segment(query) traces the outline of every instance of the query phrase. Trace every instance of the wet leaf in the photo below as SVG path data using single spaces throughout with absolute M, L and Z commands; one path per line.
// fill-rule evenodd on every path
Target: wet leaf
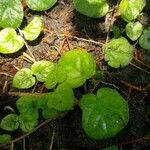
M 83 0 L 85 1 L 81 0 L 74 0 L 74 5 L 77 11 L 89 17 L 96 18 L 102 17 L 105 16 L 109 9 L 109 6 L 106 0 Z
M 40 34 L 42 30 L 42 21 L 41 17 L 35 16 L 37 17 L 33 17 L 35 18 L 23 29 L 25 30 L 22 30 L 22 34 L 23 33 L 26 40 L 32 41 L 36 39 Z
M 32 71 L 31 70 L 27 68 L 22 68 L 24 69 L 21 69 L 17 72 L 13 78 L 13 87 L 21 89 L 27 89 L 33 86 L 35 83 L 36 82 L 35 77 L 32 76 Z
M 80 103 L 80 106 L 82 110 L 82 125 L 84 130 L 89 137 L 95 139 L 104 139 L 109 138 L 115 135 L 121 131 L 127 124 L 129 119 L 129 111 L 128 104 L 123 98 L 116 90 L 108 88 L 102 88 L 98 90 L 97 95 L 92 94 L 88 94 L 84 95 L 83 96 Z
M 128 41 L 123 37 L 121 37 L 117 39 L 113 39 L 105 45 L 103 47 L 104 54 L 105 56 L 105 60 L 108 61 L 108 65 L 114 68 L 124 67 L 128 65 L 132 60 L 133 54 L 133 46 L 130 45 Z
M 25 0 L 26 2 L 26 3 L 30 9 L 37 11 L 42 11 L 50 9 L 57 1 L 58 0 Z
M 6 28 L 0 31 L 0 53 L 7 54 L 14 53 L 21 49 L 24 45 L 24 40 L 21 36 L 17 35 L 16 31 L 12 28 Z
M 149 27 L 145 29 L 144 29 L 143 33 L 139 40 L 139 43 L 141 47 L 147 50 L 150 50 L 150 27 Z
M 127 36 L 133 41 L 135 41 L 141 36 L 143 29 L 143 25 L 139 22 L 137 22 L 133 23 L 131 22 L 127 24 L 125 29 L 126 31 Z
M 54 63 L 50 62 L 51 61 L 42 60 L 40 61 L 38 61 L 34 63 L 31 67 L 32 72 L 36 77 L 38 81 L 42 82 L 46 81 L 48 75 L 51 74 L 51 73 L 53 70 L 55 66 Z
M 23 8 L 21 3 L 20 0 L 1 0 L 0 3 L 0 27 L 2 28 L 11 27 L 15 29 L 19 28 L 22 22 L 24 14 L 23 12 Z
M 96 64 L 93 56 L 86 51 L 87 50 L 81 49 L 75 49 L 65 53 L 59 60 L 58 65 L 62 67 L 66 72 L 67 76 L 65 82 L 67 82 L 71 87 L 75 88 L 79 87 L 84 84 L 86 80 L 92 77 L 96 72 Z
M 16 114 L 10 114 L 6 116 L 2 119 L 2 120 L 0 124 L 0 127 L 5 130 L 8 131 L 13 131 L 17 129 L 18 129 L 19 126 L 18 117 Z

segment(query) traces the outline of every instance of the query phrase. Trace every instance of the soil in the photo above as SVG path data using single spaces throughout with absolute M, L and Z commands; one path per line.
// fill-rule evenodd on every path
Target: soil
M 130 120 L 126 128 L 116 136 L 110 139 L 97 141 L 89 139 L 85 134 L 81 126 L 81 112 L 80 108 L 76 106 L 74 110 L 70 111 L 64 118 L 57 119 L 46 123 L 40 127 L 34 132 L 22 139 L 17 141 L 12 145 L 1 145 L 0 149 L 10 149 L 10 147 L 15 150 L 46 150 L 50 149 L 59 150 L 100 150 L 105 147 L 113 145 L 118 145 L 121 149 L 142 150 L 146 150 L 150 149 L 150 73 L 150 51 L 142 50 L 137 43 L 135 49 L 135 54 L 132 63 L 126 67 L 121 69 L 113 69 L 107 66 L 107 64 L 104 60 L 101 48 L 106 41 L 108 28 L 111 22 L 115 19 L 111 12 L 106 17 L 99 19 L 92 19 L 84 16 L 76 12 L 72 4 L 72 0 L 58 0 L 58 3 L 51 9 L 40 13 L 32 11 L 25 6 L 25 17 L 21 27 L 22 28 L 32 19 L 34 15 L 41 15 L 43 19 L 43 32 L 37 40 L 28 44 L 29 47 L 36 60 L 40 60 L 44 59 L 52 61 L 56 63 L 63 53 L 72 49 L 81 47 L 87 49 L 95 58 L 98 69 L 102 69 L 104 72 L 104 76 L 101 80 L 95 79 L 91 79 L 83 86 L 75 90 L 76 97 L 80 98 L 82 94 L 86 93 L 90 91 L 96 92 L 99 87 L 109 87 L 117 89 L 128 102 L 130 109 Z M 29 51 L 25 47 L 17 53 L 9 55 L 0 55 L 0 109 L 1 113 L 0 117 L 1 119 L 7 114 L 11 113 L 12 111 L 16 111 L 15 102 L 20 95 L 20 93 L 31 92 L 37 92 L 42 93 L 47 92 L 47 90 L 42 83 L 37 83 L 35 87 L 27 90 L 19 90 L 12 87 L 12 78 L 16 73 L 18 68 L 29 67 L 31 66 L 32 62 Z M 147 5 L 141 18 L 140 19 L 146 27 L 150 25 L 150 1 L 147 0 Z M 22 131 L 16 131 L 12 133 L 13 140 L 22 136 Z M 119 17 L 115 23 L 116 24 L 123 27 L 124 23 Z M 116 2 L 112 2 L 111 7 L 116 6 Z M 112 38 L 112 33 L 110 31 L 109 38 Z M 0 131 L 1 134 L 5 131 Z M 41 123 L 45 121 L 42 119 Z M 133 44 L 136 43 L 129 41 Z

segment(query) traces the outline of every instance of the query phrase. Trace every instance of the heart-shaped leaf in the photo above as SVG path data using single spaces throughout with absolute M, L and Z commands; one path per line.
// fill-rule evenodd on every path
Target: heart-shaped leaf
M 18 129 L 19 126 L 18 117 L 16 114 L 10 114 L 6 116 L 2 119 L 2 120 L 0 124 L 0 127 L 5 130 L 9 131 L 13 131 L 17 129 Z
M 32 71 L 31 70 L 27 68 L 22 68 L 24 69 L 21 69 L 17 72 L 13 78 L 13 87 L 21 89 L 26 89 L 32 87 L 35 83 L 36 82 L 35 77 L 32 76 Z
M 50 9 L 57 1 L 58 0 L 25 0 L 26 2 L 26 3 L 30 9 L 37 11 L 42 11 Z
M 24 14 L 23 12 L 23 8 L 20 0 L 1 0 L 0 3 L 0 27 L 2 28 L 11 27 L 15 29 L 19 28 L 22 22 Z
M 150 50 L 150 27 L 149 27 L 144 30 L 142 35 L 139 40 L 139 43 L 141 47 L 147 50 Z
M 12 28 L 6 28 L 0 31 L 0 53 L 7 54 L 14 53 L 21 49 L 24 45 L 24 40 L 21 36 L 17 35 L 16 31 Z
M 141 36 L 143 29 L 143 25 L 139 22 L 137 22 L 133 23 L 131 22 L 127 24 L 125 29 L 126 31 L 127 36 L 133 41 L 135 41 Z
M 82 110 L 82 125 L 84 130 L 89 137 L 95 139 L 104 139 L 109 138 L 115 135 L 119 132 L 127 125 L 129 118 L 129 111 L 128 104 L 123 98 L 116 90 L 108 88 L 103 88 L 99 89 L 96 96 L 93 94 L 87 94 L 82 97 L 80 104 L 80 106 Z
M 95 74 L 96 70 L 96 64 L 93 56 L 90 54 L 84 49 L 75 49 L 66 53 L 59 59 L 58 66 L 61 66 L 65 71 L 67 75 L 66 80 L 65 80 L 71 87 L 76 88 L 84 84 L 86 80 L 90 78 Z
M 36 39 L 40 34 L 42 30 L 42 21 L 41 17 L 35 16 L 37 17 L 33 17 L 35 18 L 23 29 L 25 30 L 22 30 L 22 34 L 23 33 L 26 40 L 32 41 Z
M 103 49 L 105 56 L 105 60 L 108 61 L 108 65 L 109 65 L 114 68 L 124 67 L 128 65 L 131 61 L 133 56 L 133 46 L 130 45 L 128 41 L 123 37 L 121 37 L 117 39 L 113 39 L 105 45 L 104 44 Z
M 43 60 L 40 61 L 38 61 L 34 63 L 31 67 L 32 72 L 36 77 L 38 81 L 42 82 L 46 81 L 48 75 L 51 74 L 52 70 L 53 71 L 55 65 L 53 65 L 55 64 L 49 61 Z

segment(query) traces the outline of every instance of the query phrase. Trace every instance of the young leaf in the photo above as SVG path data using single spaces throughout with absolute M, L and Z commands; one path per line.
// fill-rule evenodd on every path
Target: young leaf
M 47 94 L 48 103 L 47 104 L 48 108 L 53 109 L 57 109 L 55 110 L 62 111 L 71 110 L 73 108 L 74 104 L 74 96 L 73 91 L 69 84 L 65 83 L 64 83 L 60 85 L 59 85 L 53 93 L 51 93 Z
M 14 53 L 21 49 L 24 45 L 24 40 L 21 36 L 17 35 L 16 31 L 12 28 L 6 28 L 0 31 L 0 53 L 7 54 Z
M 11 141 L 11 136 L 8 134 L 4 134 L 0 135 L 0 144 L 9 143 L 7 142 Z
M 42 30 L 42 21 L 41 17 L 35 16 L 37 17 L 33 17 L 35 18 L 23 29 L 25 30 L 22 30 L 22 34 L 23 33 L 26 40 L 32 41 L 36 39 L 40 34 Z
M 15 29 L 19 28 L 22 22 L 24 14 L 23 12 L 23 8 L 20 0 L 1 0 L 0 3 L 0 27 L 2 28 L 11 27 Z
M 95 74 L 96 70 L 96 64 L 92 55 L 87 52 L 86 50 L 82 49 L 75 49 L 66 53 L 59 59 L 58 66 L 61 66 L 66 72 L 67 76 L 65 82 L 67 82 L 71 87 L 76 88 L 84 84 L 85 81 L 90 78 Z
M 26 89 L 32 87 L 34 85 L 36 80 L 35 81 L 35 77 L 32 76 L 32 71 L 31 70 L 27 68 L 22 68 L 24 69 L 19 70 L 15 75 L 13 78 L 13 87 L 21 89 Z
M 57 1 L 58 0 L 25 0 L 26 2 L 26 3 L 30 9 L 37 11 L 42 11 L 50 9 Z
M 46 80 L 45 79 L 45 84 L 46 88 L 51 89 L 55 87 L 56 85 L 61 83 L 65 81 L 67 77 L 67 75 L 65 74 L 67 74 L 64 68 L 60 66 L 59 67 L 58 65 L 54 67 L 52 71 L 48 74 Z
M 38 81 L 42 82 L 46 81 L 48 74 L 51 74 L 52 70 L 53 70 L 55 65 L 53 65 L 55 64 L 49 61 L 43 60 L 40 61 L 38 61 L 34 63 L 31 67 L 32 72 L 36 77 Z
M 75 0 L 73 1 L 75 6 L 76 10 L 82 14 L 83 14 L 89 17 L 96 18 L 102 17 L 105 16 L 109 9 L 109 6 L 106 0 Z
M 150 50 L 150 27 L 149 27 L 144 30 L 142 35 L 139 40 L 139 43 L 141 47 L 147 50 Z
M 129 111 L 128 104 L 123 98 L 116 90 L 108 88 L 103 88 L 99 89 L 96 96 L 92 94 L 87 94 L 83 96 L 80 102 L 80 106 L 82 110 L 82 125 L 84 130 L 89 137 L 95 139 L 104 139 L 109 138 L 115 135 L 119 132 L 127 125 L 129 118 Z
M 18 117 L 16 114 L 10 114 L 6 116 L 2 119 L 2 120 L 0 124 L 0 127 L 5 130 L 9 131 L 13 131 L 17 129 L 18 129 L 19 126 Z
M 129 22 L 137 18 L 137 17 L 141 12 L 145 6 L 146 4 L 146 0 L 123 0 L 120 2 L 119 9 L 121 16 L 125 21 Z
M 105 56 L 105 60 L 108 61 L 108 65 L 109 65 L 114 68 L 124 67 L 128 65 L 131 61 L 133 56 L 133 46 L 131 46 L 127 40 L 123 37 L 117 39 L 113 39 L 105 45 L 104 44 L 103 49 Z
M 131 22 L 127 24 L 125 30 L 127 35 L 132 41 L 136 41 L 141 35 L 143 30 L 143 25 L 139 22 L 137 22 L 133 23 Z

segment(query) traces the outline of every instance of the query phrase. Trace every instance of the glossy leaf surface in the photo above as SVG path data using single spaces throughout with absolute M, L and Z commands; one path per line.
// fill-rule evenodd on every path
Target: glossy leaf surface
M 2 120 L 0 124 L 0 127 L 5 130 L 8 131 L 13 131 L 17 129 L 18 129 L 19 126 L 18 117 L 16 114 L 10 114 L 6 116 L 2 119 Z
M 36 79 L 35 81 L 35 77 L 32 76 L 32 71 L 31 70 L 27 68 L 22 68 L 24 69 L 21 69 L 17 72 L 13 78 L 13 87 L 21 89 L 26 89 L 32 87 L 35 83 Z
M 121 131 L 127 124 L 129 119 L 129 110 L 127 102 L 123 99 L 123 98 L 116 90 L 108 88 L 102 88 L 98 90 L 97 95 L 89 94 L 84 95 L 81 100 L 80 104 L 82 111 L 82 125 L 84 130 L 89 137 L 95 139 L 104 139 L 109 138 L 115 135 Z
M 50 9 L 57 1 L 58 0 L 25 0 L 29 8 L 36 11 L 42 11 Z
M 42 82 L 46 81 L 48 74 L 52 74 L 51 73 L 53 70 L 55 65 L 53 65 L 55 64 L 49 61 L 43 60 L 40 61 L 38 61 L 34 63 L 31 67 L 32 72 L 36 77 L 38 81 Z
M 15 29 L 18 29 L 16 28 L 20 27 L 21 24 L 23 19 L 24 14 L 23 12 L 23 8 L 20 0 L 1 0 L 0 3 L 0 27 L 2 28 L 11 27 Z
M 35 16 L 37 17 L 33 17 L 35 18 L 23 29 L 25 30 L 22 30 L 22 34 L 23 33 L 26 40 L 32 41 L 36 39 L 40 34 L 42 30 L 42 21 L 41 17 Z
M 67 76 L 65 81 L 69 84 L 70 84 L 71 87 L 75 88 L 79 87 L 84 84 L 86 80 L 90 78 L 95 74 L 96 70 L 96 64 L 94 59 L 92 55 L 87 52 L 86 50 L 82 49 L 75 49 L 65 53 L 60 59 L 58 63 L 58 65 L 62 67 L 66 72 Z
M 105 16 L 109 9 L 109 6 L 106 0 L 74 0 L 74 5 L 77 11 L 89 17 L 96 18 L 102 17 Z
M 0 31 L 0 53 L 7 54 L 14 53 L 21 49 L 24 45 L 24 40 L 21 36 L 17 35 L 16 31 L 12 28 L 6 28 Z
M 104 46 L 103 49 L 105 57 L 105 60 L 108 61 L 108 65 L 114 68 L 124 67 L 128 65 L 131 61 L 133 56 L 133 48 L 129 43 L 124 37 L 120 37 L 122 38 L 114 39 L 113 39 Z

